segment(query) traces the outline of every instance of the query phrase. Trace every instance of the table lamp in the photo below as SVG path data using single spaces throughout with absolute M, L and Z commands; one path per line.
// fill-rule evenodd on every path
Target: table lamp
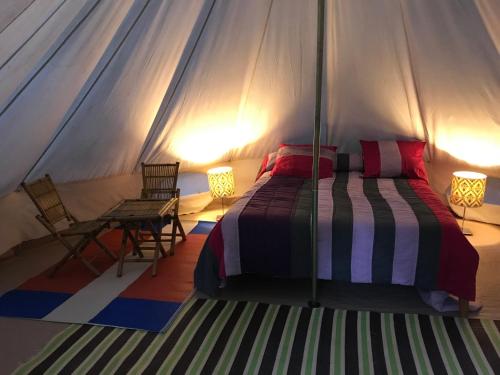
M 463 207 L 462 233 L 465 235 L 472 235 L 472 232 L 464 227 L 466 208 L 476 208 L 483 205 L 486 186 L 486 181 L 487 177 L 485 174 L 466 171 L 458 171 L 453 173 L 450 201 L 453 204 Z
M 227 197 L 233 195 L 235 190 L 235 184 L 234 179 L 233 172 L 231 167 L 216 167 L 218 168 L 213 168 L 207 171 L 210 192 L 213 198 L 221 198 L 222 206 L 222 215 L 224 215 L 224 197 Z M 218 215 L 218 219 L 220 218 Z

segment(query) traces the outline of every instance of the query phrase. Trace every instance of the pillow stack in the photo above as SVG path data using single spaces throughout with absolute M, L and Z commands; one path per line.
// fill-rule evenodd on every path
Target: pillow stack
M 257 175 L 256 180 L 260 178 L 265 172 L 271 172 L 274 167 L 276 159 L 277 153 L 278 152 L 272 152 L 265 156 L 261 164 L 261 166 Z
M 272 176 L 293 176 L 307 178 L 312 178 L 313 149 L 312 145 L 297 145 L 281 144 L 277 154 L 275 165 L 271 173 Z M 336 147 L 332 146 L 321 146 L 320 150 L 319 169 L 319 178 L 325 178 L 332 177 L 333 173 L 333 169 Z
M 417 140 L 413 141 L 373 141 L 361 140 L 362 156 L 350 153 L 336 153 L 337 146 L 321 146 L 320 150 L 319 173 L 319 179 L 332 177 L 334 171 L 340 172 L 363 171 L 363 178 L 395 178 L 400 177 L 428 181 L 427 173 L 423 159 L 426 142 Z M 290 144 L 281 144 L 278 151 L 270 153 L 263 159 L 257 178 L 268 171 L 273 176 L 293 176 L 307 178 L 312 178 L 313 146 L 309 144 L 294 145 Z

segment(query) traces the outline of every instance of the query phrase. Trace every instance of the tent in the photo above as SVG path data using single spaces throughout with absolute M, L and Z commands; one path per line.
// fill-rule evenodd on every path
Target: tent
M 208 165 L 235 161 L 248 182 L 255 174 L 244 160 L 258 159 L 282 142 L 312 143 L 315 103 L 317 2 L 294 0 L 121 0 L 8 0 L 0 2 L 0 254 L 20 242 L 44 234 L 33 218 L 34 209 L 18 185 L 48 173 L 69 192 L 66 203 L 85 216 L 101 213 L 104 205 L 138 191 L 136 175 L 141 161 L 153 162 L 179 160 L 184 171 L 200 171 Z M 325 9 L 324 48 L 321 113 L 321 142 L 338 145 L 341 151 L 359 152 L 358 139 L 420 138 L 428 141 L 428 156 L 431 181 L 437 191 L 444 194 L 453 169 L 468 168 L 500 178 L 500 3 L 496 0 L 433 1 L 373 0 L 327 0 Z

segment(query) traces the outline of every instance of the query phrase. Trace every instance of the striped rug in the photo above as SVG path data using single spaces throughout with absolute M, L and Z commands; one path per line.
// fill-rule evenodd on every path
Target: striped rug
M 192 298 L 185 303 L 165 334 L 75 324 L 57 336 L 36 356 L 17 370 L 17 374 L 70 373 L 197 374 L 245 374 L 311 374 L 315 373 L 352 374 L 446 374 L 493 374 L 500 369 L 500 321 L 484 320 L 471 320 L 450 317 L 337 310 L 325 308 L 312 309 L 301 307 L 239 301 L 221 301 Z

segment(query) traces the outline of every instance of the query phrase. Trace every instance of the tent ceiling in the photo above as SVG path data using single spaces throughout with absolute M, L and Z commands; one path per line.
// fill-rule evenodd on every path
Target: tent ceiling
M 50 173 L 58 181 L 86 180 L 98 177 L 131 173 L 140 161 L 182 160 L 185 167 L 226 160 L 260 156 L 284 141 L 311 142 L 313 129 L 316 20 L 316 2 L 299 0 L 122 0 L 10 0 L 0 3 L 0 197 L 14 190 L 23 179 Z M 493 174 L 500 175 L 500 27 L 500 3 L 496 0 L 441 1 L 361 0 L 329 0 L 326 8 L 322 141 L 341 145 L 343 150 L 355 150 L 359 138 L 419 137 L 430 141 L 429 155 L 436 160 L 447 158 L 486 168 Z

